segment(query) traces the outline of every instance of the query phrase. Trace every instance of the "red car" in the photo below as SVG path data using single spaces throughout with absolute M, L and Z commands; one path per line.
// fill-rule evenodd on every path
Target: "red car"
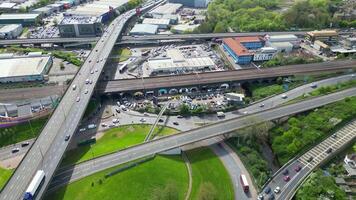
M 286 182 L 288 182 L 290 179 L 290 177 L 288 176 L 284 176 L 283 180 Z
M 298 172 L 303 168 L 299 165 L 298 165 L 294 168 L 295 172 Z

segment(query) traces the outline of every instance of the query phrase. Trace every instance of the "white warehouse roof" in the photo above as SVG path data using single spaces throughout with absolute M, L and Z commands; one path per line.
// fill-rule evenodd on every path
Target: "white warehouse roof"
M 40 15 L 37 13 L 25 13 L 11 14 L 7 14 L 5 13 L 0 15 L 0 19 L 34 19 L 38 17 Z
M 17 3 L 4 2 L 0 4 L 0 9 L 9 9 L 13 8 L 16 4 Z
M 184 5 L 176 3 L 175 3 L 169 3 L 165 4 L 154 9 L 155 10 L 150 11 L 150 13 L 154 14 L 158 14 L 162 15 L 167 14 L 175 14 L 179 8 L 180 8 Z
M 175 62 L 172 58 L 168 58 L 150 59 L 148 63 L 149 68 L 153 71 L 161 71 L 159 70 L 166 71 L 171 71 L 187 69 L 190 70 L 199 69 L 207 67 L 212 67 L 215 65 L 211 58 L 207 57 L 202 57 L 198 58 L 189 58 L 182 62 Z
M 8 24 L 10 25 L 5 25 L 1 27 L 0 28 L 0 33 L 7 33 L 12 31 L 20 27 L 22 27 L 22 25 L 20 24 Z
M 5 59 L 0 59 L 0 78 L 14 77 L 21 76 L 39 75 L 42 73 L 50 59 L 50 56 L 41 56 L 39 57 L 16 57 Z
M 115 9 L 127 3 L 129 1 L 127 0 L 100 0 L 96 1 L 91 2 L 93 3 L 89 3 L 82 5 L 80 5 L 75 8 L 68 11 L 66 12 L 75 15 L 79 15 L 96 16 L 98 17 L 108 12 L 109 12 L 109 7 L 113 7 Z
M 268 41 L 273 42 L 288 42 L 297 41 L 298 39 L 298 37 L 297 36 L 292 34 L 287 34 L 289 35 L 279 35 L 267 36 L 268 40 Z
M 158 29 L 158 26 L 157 25 L 149 24 L 136 24 L 132 29 L 130 32 L 130 34 L 156 34 Z
M 164 25 L 169 25 L 170 23 L 170 19 L 160 18 L 161 19 L 153 18 L 145 18 L 142 23 L 145 24 L 149 24 Z

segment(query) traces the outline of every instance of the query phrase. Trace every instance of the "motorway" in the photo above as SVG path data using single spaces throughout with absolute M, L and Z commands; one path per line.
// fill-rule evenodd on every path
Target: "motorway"
M 138 79 L 129 79 L 115 80 L 101 83 L 97 88 L 100 91 L 106 93 L 133 91 L 149 90 L 163 88 L 177 88 L 187 86 L 200 85 L 218 83 L 227 83 L 233 81 L 241 81 L 256 80 L 266 78 L 273 78 L 283 76 L 289 76 L 299 74 L 307 74 L 324 72 L 339 71 L 347 69 L 356 68 L 356 60 L 343 60 L 341 61 L 337 61 L 317 63 L 310 64 L 294 65 L 280 67 L 260 69 L 250 69 L 230 71 L 214 72 L 191 74 L 172 76 L 167 76 L 153 77 Z
M 34 44 L 54 44 L 73 43 L 89 43 L 87 44 L 95 43 L 101 38 L 99 37 L 75 37 L 71 38 L 57 38 L 37 39 L 20 39 L 2 40 L 0 41 L 0 45 L 15 45 Z
M 135 14 L 135 10 L 131 10 L 114 19 L 92 51 L 71 84 L 52 116 L 47 123 L 42 132 L 25 156 L 18 167 L 5 186 L 0 194 L 0 200 L 16 200 L 21 199 L 25 191 L 37 170 L 44 170 L 46 177 L 42 186 L 38 192 L 36 199 L 40 199 L 44 193 L 50 181 L 55 170 L 60 162 L 69 142 L 65 140 L 66 135 L 73 135 L 82 116 L 85 110 L 100 74 L 111 51 L 127 20 Z M 89 79 L 91 84 L 84 83 Z M 76 89 L 72 90 L 73 85 L 76 85 Z M 143 10 L 148 7 L 144 7 Z
M 133 147 L 91 160 L 82 163 L 74 166 L 62 168 L 56 172 L 56 176 L 50 187 L 51 189 L 79 179 L 99 171 L 124 163 L 131 161 L 150 155 L 178 147 L 198 141 L 214 137 L 220 135 L 255 124 L 280 118 L 281 117 L 298 113 L 325 105 L 334 102 L 341 100 L 349 96 L 356 96 L 356 88 L 352 88 L 340 92 L 331 94 L 292 104 L 270 109 L 255 113 L 222 121 L 199 128 L 194 129 L 170 136 L 165 137 L 141 144 Z
M 0 102 L 2 103 L 15 101 L 22 100 L 28 100 L 46 97 L 56 95 L 61 95 L 65 92 L 65 88 L 66 86 L 55 85 L 53 86 L 33 87 L 25 88 L 5 89 L 1 89 L 0 92 Z
M 268 182 L 264 189 L 267 187 L 271 188 L 273 194 L 273 190 L 278 186 L 281 188 L 281 192 L 279 194 L 275 194 L 276 199 L 285 200 L 292 199 L 297 189 L 300 185 L 315 168 L 330 158 L 335 155 L 353 141 L 355 140 L 356 136 L 356 120 L 353 120 L 352 122 L 346 125 L 336 132 L 337 137 L 330 136 L 319 144 L 315 146 L 305 153 L 299 157 L 293 159 L 274 174 L 273 179 Z M 288 170 L 288 175 L 292 179 L 287 182 L 283 180 L 284 175 L 283 174 L 284 170 Z M 298 173 L 294 170 L 296 166 L 301 166 L 302 168 Z M 332 152 L 327 154 L 326 150 L 332 147 Z M 311 156 L 314 159 L 308 163 L 308 160 Z M 263 195 L 267 196 L 266 194 Z

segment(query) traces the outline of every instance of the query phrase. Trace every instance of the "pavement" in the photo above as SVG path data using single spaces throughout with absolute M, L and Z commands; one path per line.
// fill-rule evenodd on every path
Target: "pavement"
M 231 132 L 231 131 L 253 125 L 254 124 L 272 120 L 302 112 L 344 99 L 346 97 L 356 95 L 356 88 L 353 88 L 339 92 L 296 103 L 275 108 L 268 109 L 254 114 L 250 114 L 216 123 L 199 128 L 194 129 L 173 135 L 164 137 L 128 148 L 114 153 L 81 163 L 77 165 L 59 169 L 50 187 L 52 189 L 68 183 L 82 178 L 89 175 L 114 166 L 134 160 L 150 155 L 168 150 L 188 144 L 220 135 Z
M 263 192 L 268 186 L 272 189 L 271 194 L 273 191 L 277 186 L 281 188 L 281 192 L 275 195 L 276 199 L 285 200 L 292 199 L 297 189 L 300 185 L 315 168 L 321 165 L 321 164 L 335 155 L 343 149 L 349 144 L 353 141 L 355 141 L 356 135 L 356 120 L 354 120 L 334 133 L 336 137 L 331 136 L 327 138 L 320 143 L 309 150 L 305 153 L 300 156 L 293 159 L 288 163 L 283 166 L 278 172 L 273 175 L 273 177 L 263 189 Z M 284 181 L 283 179 L 286 175 L 290 177 L 290 181 Z M 302 168 L 299 172 L 295 171 L 295 168 L 298 166 Z M 332 151 L 329 154 L 327 151 L 330 147 Z M 284 175 L 283 173 L 287 170 L 288 174 Z M 268 194 L 262 194 L 265 196 L 269 196 Z M 312 160 L 308 159 L 312 158 Z
M 0 195 L 0 200 L 16 200 L 21 199 L 26 189 L 33 178 L 34 174 L 39 170 L 43 170 L 46 177 L 40 189 L 38 189 L 36 199 L 40 199 L 44 193 L 56 169 L 60 162 L 69 142 L 65 141 L 65 137 L 73 135 L 85 110 L 100 74 L 112 49 L 126 22 L 130 18 L 136 13 L 134 9 L 125 13 L 114 19 L 83 65 L 59 104 L 44 128 L 42 132 L 30 149 L 3 189 Z M 88 78 L 93 84 L 85 83 Z M 78 87 L 74 90 L 72 89 L 74 84 Z M 88 92 L 83 92 L 88 89 Z

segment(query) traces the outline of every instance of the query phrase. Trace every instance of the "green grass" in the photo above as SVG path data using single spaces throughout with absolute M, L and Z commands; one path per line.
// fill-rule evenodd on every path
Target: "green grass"
M 149 132 L 151 125 L 126 125 L 115 128 L 106 131 L 104 135 L 93 144 L 90 146 L 81 146 L 66 153 L 66 154 L 62 162 L 63 166 L 81 162 L 103 155 L 111 153 L 143 142 L 146 135 Z M 175 129 L 159 126 L 157 126 L 154 133 L 158 133 L 158 135 L 167 135 L 171 134 L 176 133 Z
M 42 128 L 45 124 L 47 120 L 47 116 L 43 118 L 35 119 L 36 120 L 31 120 L 30 123 L 28 122 L 23 123 L 18 125 L 7 128 L 1 128 L 0 131 L 0 147 L 1 147 L 16 143 L 36 137 L 39 135 Z M 31 126 L 33 131 L 32 133 L 31 128 Z
M 180 156 L 157 156 L 152 160 L 144 163 L 140 165 L 124 171 L 105 179 L 104 175 L 112 171 L 117 167 L 102 171 L 72 183 L 48 195 L 45 199 L 52 200 L 110 200 L 114 199 L 127 200 L 134 200 L 169 199 L 156 197 L 168 193 L 166 188 L 169 184 L 173 189 L 169 190 L 169 194 L 173 194 L 179 198 L 169 198 L 183 200 L 188 188 L 188 173 L 185 165 Z M 100 178 L 102 180 L 102 184 L 98 183 Z M 91 186 L 93 182 L 95 186 Z
M 97 100 L 93 99 L 90 99 L 90 100 L 84 114 L 84 118 L 88 117 L 90 114 L 94 112 L 98 105 L 98 104 Z
M 3 186 L 4 188 L 4 186 L 10 177 L 13 171 L 14 170 L 5 169 L 0 167 L 0 192 Z
M 254 101 L 265 98 L 272 95 L 284 92 L 283 85 L 276 84 L 268 85 L 262 85 L 258 84 L 260 85 L 255 85 L 251 87 L 252 97 L 252 98 Z
M 117 50 L 117 54 L 119 57 L 118 61 L 121 62 L 128 60 L 131 56 L 132 55 L 131 50 L 127 48 L 125 48 Z
M 222 163 L 219 159 L 210 149 L 206 148 L 199 148 L 187 152 L 187 155 L 190 161 L 192 168 L 192 175 L 193 179 L 192 192 L 190 198 L 192 200 L 201 199 L 205 199 L 208 195 L 210 198 L 208 199 L 218 199 L 225 200 L 234 199 L 234 193 L 233 189 L 232 182 L 225 168 Z

